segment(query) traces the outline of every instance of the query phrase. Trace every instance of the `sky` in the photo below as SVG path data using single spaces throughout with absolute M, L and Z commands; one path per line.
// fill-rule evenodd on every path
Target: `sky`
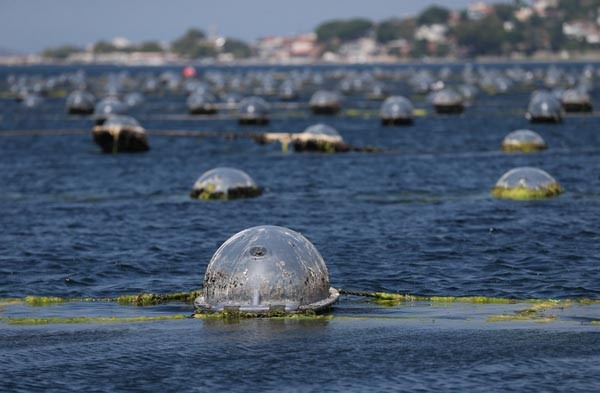
M 0 0 L 0 49 L 24 53 L 36 53 L 48 47 L 66 44 L 84 46 L 102 39 L 110 40 L 115 37 L 125 37 L 134 42 L 149 40 L 170 41 L 181 35 L 189 28 L 194 27 L 209 31 L 214 30 L 222 35 L 250 41 L 269 35 L 285 35 L 312 31 L 322 21 L 338 18 L 365 17 L 376 21 L 392 17 L 401 17 L 415 14 L 433 3 L 455 9 L 465 8 L 472 0 L 423 1 L 398 0 L 91 0 Z

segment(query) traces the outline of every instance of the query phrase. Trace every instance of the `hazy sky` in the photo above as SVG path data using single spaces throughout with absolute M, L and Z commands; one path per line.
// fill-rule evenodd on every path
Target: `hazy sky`
M 316 25 L 325 20 L 334 18 L 365 17 L 376 20 L 413 14 L 434 3 L 450 8 L 465 8 L 472 0 L 430 1 L 390 0 L 165 0 L 0 0 L 0 47 L 25 53 L 37 52 L 49 46 L 65 44 L 85 45 L 101 39 L 111 39 L 117 36 L 123 36 L 135 42 L 146 40 L 170 41 L 183 33 L 187 28 L 198 27 L 208 31 L 212 25 L 220 34 L 248 40 L 271 34 L 289 34 L 312 31 Z

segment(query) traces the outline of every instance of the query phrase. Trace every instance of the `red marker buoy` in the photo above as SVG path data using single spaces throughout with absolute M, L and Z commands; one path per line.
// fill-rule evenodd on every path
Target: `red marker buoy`
M 186 66 L 183 70 L 182 73 L 185 78 L 191 78 L 195 76 L 196 75 L 196 71 L 194 67 L 190 66 Z

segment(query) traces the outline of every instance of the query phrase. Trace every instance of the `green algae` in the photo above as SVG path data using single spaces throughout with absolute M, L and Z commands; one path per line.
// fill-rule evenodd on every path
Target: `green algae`
M 545 187 L 538 189 L 534 189 L 522 187 L 515 187 L 511 188 L 501 187 L 494 187 L 491 192 L 494 197 L 507 199 L 520 200 L 531 200 L 551 198 L 559 195 L 564 192 L 563 188 L 557 183 L 552 183 Z
M 256 197 L 262 195 L 262 189 L 258 187 L 239 187 L 230 189 L 225 192 L 216 192 L 214 185 L 208 185 L 201 189 L 195 189 L 190 192 L 190 197 L 194 199 L 205 200 L 225 200 Z
M 19 317 L 12 317 L 0 318 L 0 322 L 6 323 L 10 325 L 35 325 L 58 324 L 70 324 L 93 323 L 125 323 L 148 322 L 152 322 L 170 320 L 179 320 L 187 318 L 187 316 L 179 314 L 180 315 L 152 316 L 124 317 L 55 317 L 41 318 Z
M 195 291 L 166 294 L 142 293 L 135 295 L 123 295 L 118 297 L 108 298 L 67 298 L 57 297 L 35 296 L 28 296 L 22 299 L 8 299 L 12 302 L 9 304 L 23 303 L 32 306 L 46 306 L 72 302 L 115 302 L 122 305 L 145 306 L 151 306 L 165 303 L 174 302 L 193 303 L 194 299 L 202 294 L 202 290 L 195 290 Z M 1 303 L 7 299 L 3 299 Z
M 547 311 L 558 308 L 564 308 L 572 306 L 572 301 L 568 300 L 548 300 L 544 301 L 537 301 L 531 306 L 525 309 L 513 312 L 515 314 L 504 314 L 487 317 L 486 322 L 503 322 L 526 321 L 531 321 L 539 323 L 547 323 L 555 321 L 557 318 L 557 314 L 546 314 Z
M 533 142 L 521 142 L 519 143 L 508 143 L 502 145 L 502 150 L 506 152 L 513 152 L 530 153 L 542 151 L 547 149 L 547 145 Z
M 340 294 L 361 296 L 373 298 L 375 303 L 386 305 L 395 305 L 408 302 L 424 301 L 434 303 L 459 303 L 482 304 L 514 304 L 519 302 L 518 300 L 514 299 L 479 296 L 458 297 L 452 296 L 425 296 L 405 294 L 400 294 L 380 292 L 368 292 L 354 291 L 339 289 Z

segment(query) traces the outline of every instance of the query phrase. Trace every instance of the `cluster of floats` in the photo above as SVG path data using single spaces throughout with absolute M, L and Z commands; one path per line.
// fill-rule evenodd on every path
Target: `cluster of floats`
M 560 123 L 565 112 L 592 112 L 590 93 L 599 70 L 591 66 L 566 69 L 555 67 L 528 69 L 517 67 L 503 69 L 477 68 L 467 65 L 459 73 L 445 66 L 436 72 L 431 69 L 397 69 L 375 68 L 360 71 L 348 69 L 269 71 L 260 70 L 206 71 L 202 77 L 197 77 L 193 69 L 186 69 L 183 75 L 173 71 L 165 71 L 159 75 L 141 74 L 134 77 L 125 71 L 89 79 L 82 71 L 50 78 L 9 76 L 7 80 L 11 94 L 28 107 L 42 106 L 45 95 L 60 88 L 67 89 L 66 110 L 73 115 L 92 115 L 95 120 L 93 139 L 106 153 L 147 151 L 149 147 L 146 131 L 135 119 L 127 115 L 129 109 L 143 104 L 146 95 L 186 94 L 188 114 L 210 116 L 225 110 L 234 112 L 240 125 L 264 125 L 270 122 L 271 106 L 265 98 L 285 102 L 304 102 L 313 114 L 335 116 L 343 109 L 345 97 L 356 96 L 382 101 L 379 114 L 382 126 L 408 126 L 414 122 L 415 107 L 408 97 L 393 94 L 394 86 L 402 86 L 414 95 L 423 97 L 439 114 L 462 114 L 478 94 L 500 94 L 522 89 L 532 92 L 526 116 L 529 121 Z M 331 306 L 338 298 L 339 292 L 330 286 L 327 268 L 320 253 L 303 235 L 286 228 L 271 226 L 249 228 L 233 236 L 218 249 L 207 267 L 202 294 L 194 302 L 199 313 L 239 313 L 256 316 L 318 312 Z M 204 172 L 193 186 L 190 196 L 195 199 L 229 199 L 259 197 L 263 191 L 250 175 L 239 169 L 220 167 Z M 498 180 L 491 192 L 495 197 L 522 200 L 547 198 L 561 194 L 564 190 L 552 176 L 538 168 L 520 167 L 509 171 Z M 333 127 L 318 123 L 299 133 L 262 133 L 256 140 L 261 143 L 280 142 L 286 146 L 290 144 L 298 151 L 345 152 L 353 150 Z M 530 130 L 517 130 L 506 135 L 501 147 L 504 151 L 528 153 L 547 149 L 547 144 L 539 134 Z

